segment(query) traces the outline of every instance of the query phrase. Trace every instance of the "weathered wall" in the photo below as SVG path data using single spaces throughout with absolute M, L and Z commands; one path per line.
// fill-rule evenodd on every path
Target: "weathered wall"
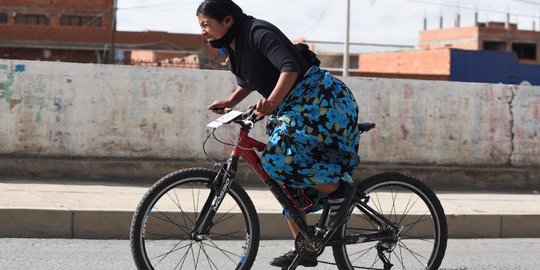
M 205 108 L 213 100 L 227 96 L 234 87 L 235 80 L 228 72 L 59 63 L 0 60 L 0 156 L 120 158 L 154 158 L 192 160 L 203 159 L 202 142 L 209 131 L 204 126 L 216 117 Z M 385 79 L 347 78 L 346 82 L 354 92 L 361 109 L 360 120 L 377 122 L 377 128 L 362 137 L 360 153 L 364 162 L 395 164 L 482 166 L 540 166 L 540 87 Z M 227 148 L 216 143 L 210 143 L 213 155 L 225 153 Z M 257 132 L 259 138 L 264 138 L 262 123 Z M 254 94 L 245 104 L 251 103 L 258 98 Z M 228 138 L 227 132 L 223 132 L 221 137 Z

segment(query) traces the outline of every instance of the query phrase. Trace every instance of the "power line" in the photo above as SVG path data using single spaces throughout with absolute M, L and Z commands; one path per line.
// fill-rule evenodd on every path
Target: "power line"
M 540 2 L 537 2 L 525 0 L 512 0 L 514 1 L 521 2 L 529 4 L 538 5 L 540 5 Z
M 332 0 L 328 0 L 326 6 L 323 11 L 319 17 L 316 21 L 313 27 L 311 27 L 304 33 L 303 37 L 306 37 L 310 35 L 317 27 L 328 10 L 329 7 L 331 2 L 333 2 Z M 308 31 L 310 32 L 307 32 Z
M 145 5 L 137 6 L 125 7 L 121 8 L 122 10 L 135 9 L 139 9 L 155 7 L 162 7 L 165 5 L 175 6 L 175 5 L 179 4 L 178 1 L 168 1 L 170 2 L 166 2 L 154 4 Z M 171 5 L 172 4 L 174 5 Z
M 275 5 L 282 3 L 300 2 L 305 1 L 309 1 L 307 0 L 286 0 L 282 1 L 270 1 L 267 3 L 249 4 L 244 5 L 247 7 L 256 7 L 260 6 Z M 312 1 L 310 0 L 309 0 L 310 2 Z
M 363 46 L 383 47 L 403 48 L 413 48 L 416 46 L 408 45 L 391 44 L 371 43 L 365 43 L 351 42 L 348 44 L 352 45 Z M 343 42 L 325 41 L 306 40 L 305 42 L 308 43 L 324 44 L 339 45 L 343 45 L 344 43 Z
M 532 18 L 536 19 L 538 17 L 528 14 L 512 13 L 512 12 L 496 10 L 492 9 L 480 8 L 468 6 L 459 5 L 436 2 L 425 0 L 402 0 L 400 1 L 413 2 L 425 4 L 436 5 L 442 7 L 452 7 L 454 8 L 470 10 L 488 12 L 486 13 L 504 14 L 508 14 L 513 15 L 519 17 L 523 17 Z M 523 1 L 527 1 L 525 0 L 520 0 Z

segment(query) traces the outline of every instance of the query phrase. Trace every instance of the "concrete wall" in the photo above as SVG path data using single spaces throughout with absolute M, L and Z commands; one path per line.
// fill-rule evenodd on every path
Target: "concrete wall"
M 205 108 L 213 100 L 227 96 L 233 90 L 235 79 L 229 72 L 60 63 L 0 60 L 0 157 L 66 157 L 71 159 L 82 158 L 125 158 L 198 160 L 203 159 L 202 142 L 209 131 L 204 125 L 216 117 Z M 540 166 L 540 87 L 389 79 L 347 78 L 345 81 L 353 91 L 360 106 L 360 120 L 377 122 L 377 128 L 362 137 L 360 153 L 364 161 L 369 163 L 434 165 L 536 167 Z M 209 146 L 213 158 L 223 157 L 229 148 L 213 142 Z M 219 135 L 227 141 L 234 132 L 225 130 Z M 264 139 L 262 123 L 256 133 L 256 137 Z M 252 95 L 245 105 L 254 102 L 258 96 Z

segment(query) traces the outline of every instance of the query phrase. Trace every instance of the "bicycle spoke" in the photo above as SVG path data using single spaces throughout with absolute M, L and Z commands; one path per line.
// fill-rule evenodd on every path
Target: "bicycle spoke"
M 186 217 L 188 219 L 190 224 L 192 225 L 196 223 L 195 222 L 191 220 L 187 214 L 182 208 L 182 207 L 179 202 L 179 200 L 176 194 L 176 189 L 174 192 L 176 196 L 176 200 L 168 193 L 167 192 L 167 197 L 173 202 L 180 211 L 182 214 L 184 221 L 185 227 L 187 228 L 189 227 L 186 221 Z M 156 209 L 157 211 L 157 208 Z
M 379 195 L 380 194 L 376 193 L 375 194 L 376 201 L 377 203 L 374 202 L 374 207 L 375 205 L 376 211 L 377 209 L 379 213 L 384 213 L 382 205 L 380 200 Z
M 427 243 L 432 243 L 436 240 L 433 237 L 433 235 L 422 235 L 415 237 L 405 235 L 400 238 L 403 240 L 416 240 L 421 241 Z
M 398 256 L 396 255 L 397 260 L 399 261 L 403 268 L 404 270 L 405 268 L 405 266 L 403 256 L 402 248 L 401 246 L 397 246 L 399 247 L 399 251 L 400 255 L 399 253 L 400 256 Z
M 230 237 L 241 240 L 241 239 L 245 239 L 240 236 L 238 236 L 234 237 L 233 235 L 238 233 L 241 231 L 237 231 L 233 232 L 225 234 L 220 234 L 214 233 L 211 235 L 216 236 L 214 239 L 219 240 L 219 238 Z
M 183 238 L 187 239 L 189 235 L 185 234 L 179 235 L 170 235 L 154 233 L 147 233 L 148 236 L 152 236 L 150 237 L 151 238 L 147 237 L 147 241 L 156 241 L 170 239 L 179 239 Z M 159 238 L 156 238 L 157 237 Z
M 389 218 L 390 221 L 393 212 L 395 219 L 393 220 L 397 221 L 398 220 L 396 206 L 395 201 L 396 203 L 397 197 L 397 192 L 393 186 L 391 189 L 392 203 L 392 207 L 390 211 Z
M 379 256 L 375 256 L 373 263 L 370 267 L 371 268 L 372 268 L 378 263 L 380 259 Z
M 187 247 L 191 246 L 191 243 L 185 245 L 181 247 L 177 248 L 175 247 L 178 247 L 182 241 L 181 242 L 175 245 L 171 250 L 167 252 L 152 258 L 150 259 L 154 260 L 160 258 L 162 258 L 158 261 L 157 265 L 161 263 L 166 257 L 175 252 L 183 249 Z
M 198 188 L 197 191 L 197 204 L 196 204 L 194 212 L 196 213 L 200 213 L 199 212 L 198 210 L 199 208 L 199 203 L 200 201 L 198 199 L 200 198 L 200 194 L 201 190 L 202 189 Z M 195 216 L 196 220 L 198 217 L 198 215 L 196 214 L 196 218 Z M 194 198 L 196 197 L 194 196 L 193 196 Z
M 237 254 L 236 254 L 232 252 L 218 247 L 213 241 L 209 239 L 210 244 L 204 243 L 202 244 L 213 248 L 214 248 L 222 253 L 227 257 L 233 262 L 237 262 L 236 261 L 232 259 L 229 255 L 233 255 L 236 257 L 240 258 L 242 256 Z
M 190 250 L 192 246 L 190 242 L 190 244 L 188 250 L 174 268 L 175 270 L 178 266 L 179 268 L 177 269 L 182 269 L 183 266 L 187 258 L 189 251 Z
M 195 269 L 197 269 L 197 265 L 199 264 L 200 254 L 201 256 L 201 250 L 200 245 L 199 243 L 199 248 L 197 256 L 197 259 L 195 265 Z
M 178 229 L 182 230 L 185 234 L 189 234 L 188 229 L 187 227 L 182 227 L 182 225 L 178 224 L 171 219 L 171 218 L 164 214 L 164 212 L 157 212 L 164 218 L 154 215 L 154 216 L 156 219 L 164 221 L 171 223 L 177 227 Z
M 373 251 L 375 248 L 375 246 L 374 246 L 367 248 L 353 253 L 348 256 L 355 256 L 356 254 L 363 253 L 361 254 L 355 259 L 352 260 L 353 262 L 358 260 L 371 251 Z
M 220 269 L 217 266 L 210 257 L 206 251 L 206 250 L 203 244 L 201 243 L 199 243 L 200 248 L 201 248 L 206 256 L 206 258 L 210 267 L 210 269 L 213 269 L 212 264 L 215 268 L 216 269 Z
M 232 206 L 229 210 L 222 214 L 222 215 L 219 219 L 214 222 L 214 224 L 218 224 L 223 222 L 235 216 L 231 215 L 233 214 L 229 215 L 228 214 L 237 206 Z M 226 217 L 228 218 L 225 218 Z
M 424 264 L 420 261 L 419 257 L 425 260 L 426 261 L 428 261 L 428 258 L 427 258 L 422 255 L 418 253 L 413 251 L 406 246 L 402 241 L 399 241 L 399 246 L 404 248 L 407 251 L 417 260 L 419 264 L 423 265 Z
M 197 203 L 195 203 L 195 198 L 193 185 L 191 185 L 191 190 L 192 196 L 191 196 L 193 203 L 192 202 L 193 208 L 193 212 L 196 213 L 195 220 L 197 220 L 199 216 L 200 213 L 198 213 L 198 196 L 197 199 Z
M 380 269 L 389 267 L 385 264 L 385 260 L 395 265 L 390 269 L 404 270 L 425 269 L 434 270 L 439 268 L 446 245 L 446 226 L 443 210 L 435 195 L 424 185 L 412 177 L 397 173 L 383 173 L 367 180 L 358 186 L 367 196 L 356 206 L 361 213 L 355 212 L 350 218 L 346 227 L 346 231 L 342 232 L 342 237 L 351 237 L 371 234 L 375 238 L 380 236 L 379 240 L 357 244 L 351 244 L 334 249 L 334 253 L 337 257 L 342 253 L 343 262 L 336 257 L 336 261 L 339 269 Z
M 195 266 L 197 266 L 195 258 L 193 246 L 192 245 L 191 252 L 192 257 L 194 264 L 196 270 L 197 267 Z
M 362 219 L 369 222 L 374 229 L 377 229 L 378 228 L 378 224 L 375 223 L 374 220 L 373 220 L 367 216 L 362 213 L 363 214 L 358 214 L 354 215 L 354 216 Z M 358 209 L 361 209 L 359 208 L 361 207 L 357 206 Z M 379 209 L 379 213 L 381 212 Z
M 404 221 L 403 220 L 412 209 L 417 202 L 420 198 L 418 196 L 416 199 L 409 208 L 409 205 L 411 200 L 414 195 L 415 194 L 411 194 L 410 199 L 409 197 L 409 202 L 407 204 L 400 220 L 398 223 L 399 224 L 400 224 Z
M 407 228 L 408 229 L 404 232 L 402 232 L 402 235 L 408 235 L 408 234 L 414 227 L 420 223 L 421 223 L 426 220 L 431 220 L 428 218 L 424 219 L 422 218 L 426 215 L 424 214 L 416 221 L 403 226 L 405 228 Z
M 187 224 L 186 217 L 190 224 L 190 225 L 194 225 L 195 223 L 197 212 L 195 210 L 195 219 L 193 220 L 190 219 L 190 218 L 182 208 L 181 204 L 180 206 L 180 201 L 177 193 L 175 188 L 174 192 L 176 199 L 175 203 L 179 210 L 181 211 L 186 229 L 188 226 L 188 222 Z
M 237 269 L 246 270 L 252 267 L 258 246 L 259 238 L 259 225 L 254 206 L 247 193 L 240 186 L 233 182 L 223 201 L 218 213 L 209 222 L 203 235 L 196 234 L 193 227 L 206 202 L 212 199 L 208 197 L 212 191 L 208 184 L 210 180 L 215 178 L 215 172 L 207 169 L 187 169 L 170 174 L 155 184 L 145 195 L 136 210 L 132 224 L 130 235 L 133 256 L 139 269 L 161 269 L 165 270 L 180 269 L 196 270 L 203 269 L 217 270 L 224 269 Z

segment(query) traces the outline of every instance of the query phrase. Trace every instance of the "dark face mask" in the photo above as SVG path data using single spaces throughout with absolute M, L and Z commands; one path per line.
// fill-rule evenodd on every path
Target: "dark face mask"
M 210 46 L 214 48 L 224 48 L 228 47 L 236 35 L 239 29 L 238 24 L 240 24 L 235 21 L 231 27 L 227 32 L 222 38 L 210 41 L 209 42 Z

